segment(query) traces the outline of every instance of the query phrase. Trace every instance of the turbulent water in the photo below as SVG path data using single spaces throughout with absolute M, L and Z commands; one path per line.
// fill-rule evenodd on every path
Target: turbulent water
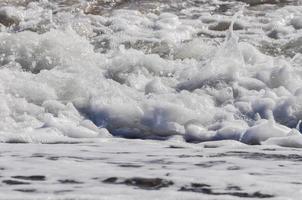
M 243 198 L 298 199 L 302 192 L 299 173 L 302 163 L 302 127 L 300 123 L 302 119 L 302 0 L 71 0 L 0 0 L 0 143 L 0 177 L 1 181 L 0 198 L 7 199 L 41 198 L 68 199 L 141 199 L 142 194 L 148 199 L 238 199 Z

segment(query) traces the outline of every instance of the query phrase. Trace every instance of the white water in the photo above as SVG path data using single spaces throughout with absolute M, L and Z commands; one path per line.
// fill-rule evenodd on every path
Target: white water
M 301 183 L 302 137 L 301 133 L 302 103 L 302 0 L 228 0 L 156 0 L 129 1 L 125 0 L 42 0 L 38 1 L 22 0 L 0 0 L 0 199 L 141 199 L 142 195 L 145 199 L 258 199 L 262 198 L 299 200 L 301 195 Z M 156 186 L 148 185 L 153 178 L 160 178 L 164 181 Z M 148 179 L 146 183 L 135 183 L 137 177 Z
M 89 14 L 89 9 L 97 5 L 84 1 L 68 5 L 61 2 L 42 1 L 19 5 L 10 4 L 1 6 L 0 13 L 6 26 L 1 27 L 0 39 L 1 113 L 0 140 L 4 142 L 40 142 L 47 143 L 71 141 L 75 138 L 107 137 L 111 135 L 124 137 L 147 138 L 168 137 L 180 134 L 185 140 L 193 142 L 230 139 L 238 140 L 250 144 L 257 144 L 270 138 L 279 137 L 277 144 L 291 145 L 292 132 L 296 133 L 295 140 L 300 140 L 299 131 L 295 129 L 301 117 L 302 78 L 301 65 L 301 7 L 299 3 L 269 9 L 274 5 L 263 5 L 243 8 L 244 3 L 233 4 L 202 2 L 186 5 L 173 12 L 166 12 L 161 8 L 156 12 L 141 4 L 141 8 L 137 10 L 134 3 L 129 3 L 98 15 Z M 215 9 L 223 5 L 231 6 L 225 13 L 215 13 Z M 243 12 L 236 17 L 232 17 L 239 8 Z M 235 32 L 227 26 L 233 21 Z M 264 51 L 268 44 L 272 46 L 269 52 Z M 196 12 L 196 17 L 190 16 Z

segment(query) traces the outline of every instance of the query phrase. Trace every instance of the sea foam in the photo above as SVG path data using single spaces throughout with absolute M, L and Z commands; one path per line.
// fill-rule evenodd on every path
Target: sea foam
M 4 142 L 14 141 L 51 143 L 86 138 L 92 138 L 118 136 L 132 138 L 167 139 L 177 135 L 189 142 L 201 142 L 217 140 L 235 140 L 249 144 L 259 144 L 264 143 L 300 147 L 300 134 L 290 135 L 293 130 L 299 133 L 300 129 L 297 125 L 302 116 L 301 57 L 298 45 L 283 42 L 284 50 L 296 52 L 294 57 L 263 54 L 260 47 L 243 38 L 248 38 L 249 34 L 241 34 L 248 25 L 244 16 L 239 16 L 241 29 L 232 30 L 237 19 L 231 18 L 230 29 L 224 32 L 225 40 L 196 37 L 201 33 L 221 35 L 220 30 L 205 30 L 204 26 L 218 19 L 207 15 L 200 17 L 201 21 L 181 18 L 178 14 L 164 12 L 160 14 L 146 13 L 129 9 L 117 9 L 105 16 L 90 15 L 78 10 L 67 12 L 63 10 L 50 14 L 50 2 L 45 1 L 28 4 L 22 7 L 1 7 L 0 14 L 11 20 L 9 24 L 1 23 L 8 27 L 2 27 L 0 34 L 0 93 L 1 97 L 0 140 Z M 286 34 L 294 35 L 299 43 L 301 35 L 299 17 L 293 17 L 278 25 L 266 24 L 263 30 L 270 34 L 273 30 L 282 41 L 286 40 Z M 277 23 L 280 17 L 296 7 L 286 7 L 268 15 Z M 281 31 L 288 26 L 293 27 L 285 33 Z M 201 26 L 200 22 L 207 22 Z

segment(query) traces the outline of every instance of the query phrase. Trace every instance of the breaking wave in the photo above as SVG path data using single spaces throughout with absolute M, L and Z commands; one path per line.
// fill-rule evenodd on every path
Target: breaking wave
M 157 2 L 148 2 L 137 7 L 130 3 L 116 2 L 110 7 L 105 3 L 94 4 L 90 2 L 68 4 L 61 1 L 42 1 L 19 4 L 8 4 L 0 8 L 0 142 L 38 142 L 45 143 L 82 141 L 80 139 L 117 136 L 129 138 L 158 139 L 178 138 L 190 142 L 198 142 L 218 140 L 235 140 L 250 144 L 259 144 L 263 143 L 287 146 L 302 147 L 302 137 L 300 133 L 300 121 L 302 117 L 302 33 L 302 5 L 281 5 L 267 13 L 266 6 L 260 5 L 257 11 L 252 3 L 234 18 L 234 13 L 249 1 L 242 2 L 239 7 L 218 1 L 214 4 L 209 1 L 196 1 L 183 7 L 171 5 L 165 8 L 156 7 Z

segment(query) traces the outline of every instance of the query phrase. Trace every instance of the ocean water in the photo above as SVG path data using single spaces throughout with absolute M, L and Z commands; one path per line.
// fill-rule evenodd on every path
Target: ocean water
M 302 192 L 300 172 L 302 157 L 302 0 L 71 0 L 0 0 L 0 199 L 139 199 L 143 197 L 147 199 L 300 199 Z

